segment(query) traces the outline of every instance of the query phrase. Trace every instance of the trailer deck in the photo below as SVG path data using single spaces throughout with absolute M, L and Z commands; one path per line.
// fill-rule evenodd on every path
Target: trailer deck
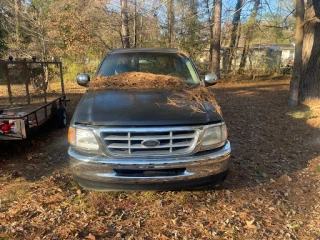
M 50 118 L 55 117 L 57 121 L 63 121 L 64 126 L 66 123 L 65 109 L 66 103 L 66 96 L 64 90 L 64 85 L 62 71 L 62 62 L 49 62 L 5 61 L 0 61 L 0 69 L 3 70 L 0 74 L 0 140 L 14 140 L 23 139 L 40 126 L 47 122 Z M 54 85 L 54 90 L 49 86 Z

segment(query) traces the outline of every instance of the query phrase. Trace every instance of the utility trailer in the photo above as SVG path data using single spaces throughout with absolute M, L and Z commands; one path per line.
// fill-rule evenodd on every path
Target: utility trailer
M 0 140 L 20 140 L 25 138 L 50 119 L 54 119 L 59 127 L 64 127 L 66 124 L 66 113 L 65 109 L 67 100 L 65 93 L 61 62 L 36 62 L 34 58 L 33 61 L 12 61 L 12 57 L 9 61 L 0 61 Z

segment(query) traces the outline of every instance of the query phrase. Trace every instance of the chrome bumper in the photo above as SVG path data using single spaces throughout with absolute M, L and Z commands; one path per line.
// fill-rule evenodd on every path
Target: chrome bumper
M 228 164 L 231 150 L 229 141 L 225 145 L 219 149 L 202 152 L 189 156 L 170 158 L 121 158 L 123 159 L 107 158 L 102 155 L 91 156 L 86 156 L 69 147 L 68 153 L 70 157 L 70 168 L 74 177 L 83 188 L 98 190 L 109 190 L 148 189 L 171 189 L 171 186 L 192 186 L 198 185 L 196 180 L 206 179 L 210 182 L 211 177 L 221 174 L 225 174 L 228 168 Z M 139 176 L 133 175 L 119 174 L 115 172 L 115 169 L 123 171 L 142 170 L 146 172 L 159 172 L 156 174 Z M 176 174 L 168 175 L 161 175 L 161 171 L 167 169 L 185 169 Z M 190 183 L 186 185 L 187 181 Z

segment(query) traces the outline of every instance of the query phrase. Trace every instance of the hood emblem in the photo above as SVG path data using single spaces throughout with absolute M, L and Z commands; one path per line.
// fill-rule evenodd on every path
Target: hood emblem
M 148 139 L 150 140 L 145 140 L 141 142 L 142 145 L 149 148 L 156 147 L 160 145 L 160 141 L 156 140 Z

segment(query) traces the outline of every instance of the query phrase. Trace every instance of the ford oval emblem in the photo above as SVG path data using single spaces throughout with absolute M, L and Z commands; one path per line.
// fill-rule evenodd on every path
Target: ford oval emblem
M 156 147 L 160 145 L 160 141 L 156 140 L 145 140 L 141 142 L 142 145 L 146 147 L 153 148 L 151 147 Z

